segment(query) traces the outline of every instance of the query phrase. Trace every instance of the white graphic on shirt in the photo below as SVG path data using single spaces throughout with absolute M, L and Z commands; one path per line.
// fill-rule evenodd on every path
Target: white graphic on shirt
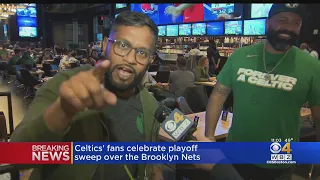
M 296 78 L 283 75 L 275 74 L 270 74 L 271 78 L 270 77 L 270 81 L 265 80 L 264 76 L 265 78 L 266 73 L 250 69 L 243 68 L 239 68 L 238 72 L 237 73 L 238 76 L 237 81 L 244 82 L 254 85 L 267 88 L 276 88 L 282 90 L 288 91 L 292 91 L 293 87 L 295 86 L 297 82 Z

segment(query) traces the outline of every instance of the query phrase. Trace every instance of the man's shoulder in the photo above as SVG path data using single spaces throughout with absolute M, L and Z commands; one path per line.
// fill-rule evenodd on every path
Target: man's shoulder
M 296 56 L 296 60 L 301 62 L 302 63 L 306 64 L 306 63 L 311 65 L 313 66 L 319 64 L 320 62 L 319 60 L 311 55 L 312 52 L 309 53 L 311 54 L 308 54 L 299 49 L 300 48 L 294 47 L 295 54 Z M 316 54 L 317 56 L 317 51 Z

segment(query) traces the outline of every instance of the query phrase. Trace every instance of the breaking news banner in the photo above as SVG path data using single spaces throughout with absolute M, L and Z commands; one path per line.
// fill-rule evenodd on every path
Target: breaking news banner
M 111 142 L 97 143 L 88 143 L 82 142 L 80 143 L 0 143 L 1 154 L 0 155 L 0 164 L 215 164 L 219 163 L 224 164 L 308 164 L 320 164 L 320 143 L 290 142 L 292 143 L 255 143 L 225 142 L 221 143 L 217 142 L 201 142 L 157 143 L 115 143 Z

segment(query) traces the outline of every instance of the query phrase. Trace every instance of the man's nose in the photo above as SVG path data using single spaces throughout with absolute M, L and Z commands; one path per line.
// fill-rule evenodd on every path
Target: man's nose
M 135 57 L 135 51 L 133 48 L 130 52 L 130 53 L 123 57 L 123 60 L 130 64 L 136 64 L 137 63 Z

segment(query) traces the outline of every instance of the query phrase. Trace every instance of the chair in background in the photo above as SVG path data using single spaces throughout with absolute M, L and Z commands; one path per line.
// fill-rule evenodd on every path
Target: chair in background
M 53 76 L 51 64 L 45 63 L 41 66 L 43 66 L 44 76 L 52 77 Z
M 170 67 L 168 66 L 160 66 L 158 70 L 159 71 L 170 71 Z
M 78 67 L 79 67 L 79 64 L 77 63 L 69 63 L 71 67 L 71 69 Z
M 157 64 L 151 64 L 148 69 L 148 72 L 157 72 L 159 68 L 159 65 Z
M 42 82 L 37 80 L 38 79 L 35 79 L 27 69 L 20 69 L 20 72 L 24 82 L 24 84 L 26 88 L 26 90 L 24 98 L 25 99 L 34 95 L 35 95 L 35 91 L 41 87 Z M 28 91 L 29 90 L 31 91 Z
M 186 90 L 184 94 L 184 98 L 185 97 L 188 104 L 193 112 L 196 113 L 206 111 L 206 107 L 208 102 L 208 98 L 207 94 L 206 89 L 205 87 L 201 85 L 199 85 L 195 86 L 186 88 Z
M 193 112 L 189 106 L 186 100 L 183 96 L 181 96 L 177 98 L 176 101 L 177 104 L 179 109 L 182 113 L 187 115 L 188 114 L 193 114 Z
M 170 71 L 158 71 L 156 75 L 155 80 L 158 82 L 164 83 L 168 83 L 170 75 Z
M 51 69 L 55 71 L 57 71 L 58 70 L 58 66 L 54 64 L 51 64 Z
M 6 119 L 4 114 L 3 111 L 0 111 L 0 142 L 8 142 L 8 138 L 7 127 Z
M 0 168 L 0 175 L 2 175 L 8 173 L 10 174 L 10 180 L 19 180 L 20 178 L 20 174 L 18 169 L 15 169 L 17 168 L 13 165 L 9 165 L 11 164 L 7 165 L 1 165 Z

